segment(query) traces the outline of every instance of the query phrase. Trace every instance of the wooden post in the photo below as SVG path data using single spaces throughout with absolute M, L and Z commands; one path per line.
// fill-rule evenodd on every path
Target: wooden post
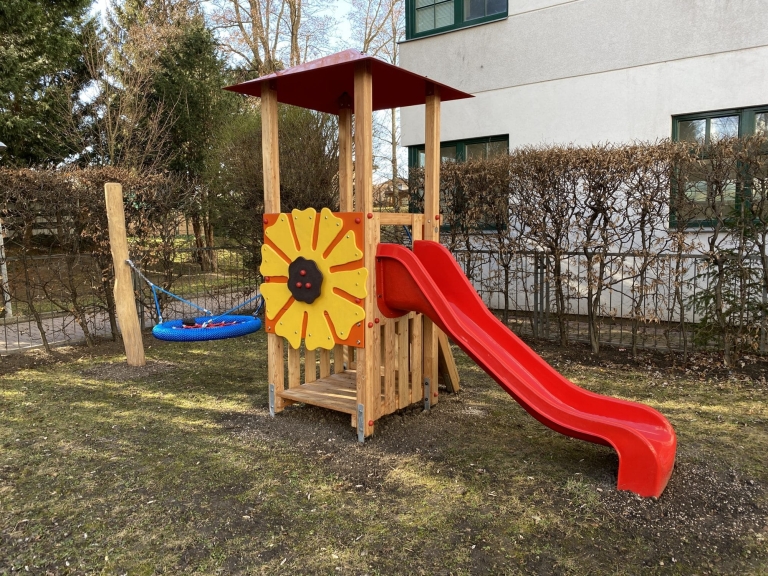
M 411 398 L 409 403 L 423 402 L 423 324 L 424 318 L 423 314 L 417 313 L 413 313 L 413 317 L 410 321 L 410 327 L 409 331 L 411 340 L 410 353 L 411 387 Z M 423 240 L 424 216 L 420 214 L 414 216 L 414 222 L 412 230 L 413 241 Z
M 305 376 L 304 381 L 306 385 L 317 380 L 317 350 L 309 350 L 304 347 L 304 364 Z
M 287 362 L 288 380 L 287 385 L 288 389 L 300 387 L 301 383 L 301 375 L 300 373 L 301 357 L 300 349 L 295 349 L 288 345 L 287 354 Z
M 424 239 L 439 242 L 439 221 L 440 199 L 439 180 L 440 158 L 440 99 L 439 88 L 429 83 L 427 89 L 425 112 L 425 173 L 424 196 Z M 438 328 L 432 321 L 425 317 L 423 323 L 423 359 L 423 377 L 429 379 L 430 385 L 430 405 L 437 404 L 439 397 L 437 393 L 438 385 Z
M 319 374 L 320 378 L 325 378 L 331 375 L 331 355 L 330 350 L 324 349 L 319 349 Z
M 130 268 L 126 262 L 129 258 L 122 190 L 121 183 L 106 183 L 105 188 L 105 197 L 108 222 L 110 245 L 115 274 L 114 293 L 117 317 L 123 339 L 128 365 L 133 366 L 144 366 L 146 362 L 136 306 L 131 272 Z
M 400 409 L 408 406 L 411 402 L 411 398 L 409 386 L 410 371 L 409 356 L 409 347 L 410 343 L 409 334 L 409 320 L 413 313 L 402 317 L 397 321 L 398 327 L 397 340 L 398 338 L 397 362 L 398 374 L 397 378 L 398 392 L 397 391 L 398 401 L 397 408 Z
M 272 82 L 263 82 L 261 92 L 262 140 L 264 202 L 264 213 L 277 213 L 281 212 L 280 199 L 279 151 L 278 144 L 278 107 L 276 87 Z M 274 399 L 274 413 L 281 412 L 286 404 L 279 394 L 284 390 L 284 360 L 283 339 L 271 332 L 267 335 L 268 351 L 268 383 L 275 388 L 269 395 Z
M 340 212 L 354 212 L 353 175 L 353 138 L 352 129 L 353 103 L 350 97 L 345 91 L 339 99 L 339 189 L 340 199 L 339 206 Z M 340 361 L 334 369 L 335 374 L 343 372 L 343 363 L 344 347 L 342 346 L 339 355 Z M 351 369 L 352 348 L 347 347 L 346 354 L 350 359 L 347 363 L 347 369 Z
M 334 374 L 339 374 L 345 372 L 344 365 L 344 346 L 338 344 L 334 346 L 333 357 L 333 370 Z
M 363 433 L 365 437 L 373 435 L 373 422 L 377 413 L 377 405 L 380 401 L 380 367 L 379 358 L 380 350 L 379 325 L 374 323 L 378 313 L 374 288 L 375 268 L 375 253 L 379 235 L 379 220 L 373 212 L 372 169 L 372 77 L 370 61 L 364 61 L 356 64 L 354 80 L 355 150 L 355 205 L 365 216 L 365 249 L 364 264 L 368 271 L 367 288 L 367 296 L 365 300 L 365 312 L 366 332 L 365 347 L 357 350 L 356 366 L 357 382 L 357 403 L 364 406 L 363 421 Z
M 353 167 L 352 144 L 352 103 L 349 95 L 345 92 L 339 100 L 339 176 L 340 212 L 350 212 L 354 211 L 353 189 Z
M 384 324 L 383 351 L 382 363 L 384 367 L 385 393 L 385 407 L 384 414 L 389 414 L 397 410 L 396 368 L 397 364 L 397 339 L 394 319 L 386 319 Z
M 443 377 L 444 382 L 449 392 L 458 393 L 460 386 L 460 380 L 458 370 L 456 366 L 454 357 L 447 336 L 440 330 L 438 334 L 439 349 L 438 356 L 438 362 L 439 370 Z

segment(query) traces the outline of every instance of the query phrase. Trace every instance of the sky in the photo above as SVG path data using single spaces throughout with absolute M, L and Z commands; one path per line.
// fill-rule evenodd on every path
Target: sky
M 331 14 L 334 15 L 337 23 L 335 31 L 333 35 L 333 44 L 337 46 L 339 50 L 353 47 L 351 43 L 351 30 L 349 20 L 346 16 L 351 8 L 351 0 L 333 0 Z M 95 0 L 92 10 L 92 14 L 106 14 L 110 0 Z

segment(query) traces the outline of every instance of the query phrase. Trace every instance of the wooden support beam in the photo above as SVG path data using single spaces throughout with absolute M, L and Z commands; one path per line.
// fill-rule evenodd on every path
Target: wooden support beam
M 460 384 L 458 371 L 449 341 L 446 335 L 440 329 L 438 332 L 438 343 L 439 347 L 438 354 L 438 362 L 439 372 L 442 376 L 445 384 L 449 392 L 454 393 L 458 393 Z
M 264 196 L 264 213 L 277 213 L 281 212 L 280 189 L 278 128 L 278 107 L 276 87 L 272 82 L 266 82 L 262 84 L 261 97 L 263 178 Z M 280 394 L 284 389 L 284 348 L 283 339 L 270 332 L 267 336 L 268 354 L 268 378 L 269 384 L 274 386 L 274 413 L 281 412 L 286 404 Z
M 408 213 L 394 213 L 380 212 L 380 219 L 381 225 L 401 225 L 412 226 L 414 214 Z
M 355 166 L 354 170 L 355 190 L 355 201 L 356 209 L 366 214 L 372 212 L 374 207 L 373 202 L 372 173 L 373 168 L 372 147 L 372 77 L 370 61 L 364 61 L 356 64 L 354 81 L 355 83 L 354 98 L 355 130 L 354 136 L 355 146 Z M 373 275 L 373 270 L 369 270 L 369 277 Z
M 352 126 L 352 105 L 351 100 L 346 91 L 340 99 L 339 120 L 339 176 L 340 212 L 354 212 L 353 181 Z
M 306 384 L 311 383 L 317 380 L 317 350 L 308 350 L 304 347 L 304 370 L 305 376 L 304 380 Z
M 287 351 L 288 382 L 288 387 L 289 389 L 297 387 L 301 385 L 301 376 L 300 372 L 301 358 L 300 349 L 294 349 L 289 344 Z
M 279 143 L 278 138 L 278 111 L 277 92 L 271 81 L 262 84 L 261 98 L 262 142 L 264 201 L 264 213 L 280 213 Z
M 410 323 L 409 331 L 411 340 L 410 345 L 411 398 L 409 403 L 423 402 L 423 315 L 419 313 L 414 313 Z M 423 239 L 423 230 L 424 216 L 419 214 L 414 216 L 414 225 L 412 233 L 414 241 Z
M 105 198 L 109 232 L 110 246 L 115 274 L 114 291 L 117 318 L 121 332 L 128 365 L 133 366 L 144 366 L 146 362 L 141 331 L 137 311 L 130 267 L 126 262 L 129 258 L 122 188 L 120 183 L 106 183 L 105 188 Z
M 439 223 L 440 201 L 439 176 L 440 162 L 440 100 L 439 87 L 429 84 L 427 88 L 425 111 L 425 173 L 424 196 L 424 239 L 439 242 Z M 439 397 L 437 393 L 438 365 L 438 328 L 429 318 L 424 318 L 423 328 L 424 348 L 423 376 L 430 380 L 430 405 L 437 404 Z
M 334 346 L 333 354 L 334 374 L 339 374 L 345 372 L 344 363 L 344 346 L 339 344 Z
M 356 361 L 357 383 L 357 401 L 364 406 L 363 423 L 363 433 L 365 437 L 372 435 L 374 430 L 373 423 L 376 418 L 380 401 L 380 349 L 379 326 L 373 323 L 378 313 L 374 286 L 375 270 L 375 255 L 380 233 L 380 225 L 377 215 L 373 213 L 372 169 L 372 77 L 370 61 L 363 61 L 356 65 L 354 78 L 355 152 L 355 204 L 357 210 L 373 217 L 365 220 L 364 257 L 364 265 L 368 271 L 367 286 L 367 296 L 364 301 L 366 330 L 365 347 L 357 349 Z M 373 324 L 369 329 L 368 323 Z
M 320 349 L 319 354 L 319 375 L 321 379 L 327 377 L 331 375 L 331 357 L 330 350 L 324 349 Z

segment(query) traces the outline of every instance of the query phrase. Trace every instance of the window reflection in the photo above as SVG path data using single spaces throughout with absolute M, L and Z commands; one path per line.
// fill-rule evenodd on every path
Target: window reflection
M 507 8 L 506 0 L 464 0 L 464 19 L 468 20 L 480 18 L 490 15 L 504 12 Z
M 710 142 L 715 142 L 721 139 L 728 138 L 736 138 L 739 134 L 739 116 L 725 116 L 727 117 L 712 118 L 710 122 L 709 139 Z
M 497 141 L 495 142 L 490 142 L 470 144 L 466 145 L 466 160 L 485 159 L 509 152 L 508 151 L 508 143 L 501 141 Z
M 768 136 L 768 111 L 763 113 L 759 113 L 755 115 L 756 120 L 755 125 L 755 134 L 766 136 Z
M 699 120 L 694 120 L 680 121 L 678 124 L 678 140 L 686 142 L 695 142 L 704 143 L 706 132 L 706 119 L 701 119 Z

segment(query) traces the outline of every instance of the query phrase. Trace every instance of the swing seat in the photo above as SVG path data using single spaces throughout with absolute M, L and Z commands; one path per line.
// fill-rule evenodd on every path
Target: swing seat
M 167 341 L 186 342 L 216 340 L 243 336 L 258 331 L 261 327 L 261 320 L 253 316 L 245 316 L 227 315 L 219 318 L 214 322 L 204 325 L 214 318 L 207 316 L 195 318 L 195 325 L 185 325 L 183 319 L 165 321 L 153 327 L 152 334 L 157 339 Z

